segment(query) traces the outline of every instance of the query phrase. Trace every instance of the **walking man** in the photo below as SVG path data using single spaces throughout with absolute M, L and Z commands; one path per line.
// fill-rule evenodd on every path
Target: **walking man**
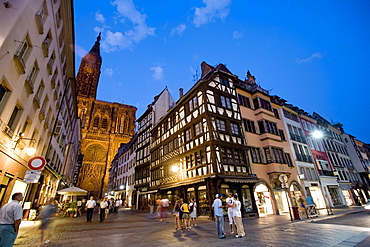
M 9 247 L 13 246 L 18 234 L 19 228 L 21 221 L 23 210 L 22 212 L 22 207 L 19 202 L 23 200 L 23 194 L 18 192 L 12 195 L 12 201 L 4 205 L 0 210 L 0 246 Z
M 91 199 L 86 202 L 87 214 L 87 221 L 85 222 L 92 222 L 92 217 L 94 209 L 96 205 L 96 203 L 94 199 L 93 200 L 93 196 L 92 196 L 89 198 Z
M 106 198 L 101 202 L 100 207 L 100 222 L 103 222 L 106 217 L 106 209 L 109 213 L 109 209 L 108 198 Z
M 218 237 L 221 239 L 225 239 L 226 237 L 224 233 L 224 221 L 223 212 L 222 210 L 224 207 L 221 200 L 222 198 L 222 194 L 216 194 L 216 197 L 212 205 L 212 209 L 214 210 L 214 213 L 216 221 L 216 225 Z

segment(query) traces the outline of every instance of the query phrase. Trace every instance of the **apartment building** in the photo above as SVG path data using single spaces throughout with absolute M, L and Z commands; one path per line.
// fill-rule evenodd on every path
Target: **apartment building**
M 194 198 L 198 203 L 198 215 L 210 215 L 212 202 L 216 193 L 238 193 L 242 201 L 243 213 L 250 212 L 256 213 L 255 199 L 253 193 L 253 188 L 258 179 L 252 174 L 248 154 L 248 149 L 242 125 L 242 120 L 235 87 L 236 76 L 231 73 L 224 65 L 220 64 L 216 67 L 211 66 L 203 62 L 201 79 L 183 96 L 151 130 L 152 142 L 151 141 L 150 190 L 159 192 L 161 197 L 166 197 L 173 202 L 177 198 L 183 198 L 187 200 Z
M 1 185 L 0 196 L 0 205 L 7 203 L 12 193 L 18 191 L 25 193 L 25 209 L 44 203 L 51 197 L 55 196 L 59 186 L 70 185 L 73 180 L 73 175 L 78 157 L 80 140 L 74 77 L 75 71 L 75 63 L 73 50 L 74 40 L 73 6 L 72 1 L 50 0 L 29 0 L 25 1 L 1 1 L 0 10 L 0 72 L 0 178 Z M 27 169 L 27 163 L 33 155 L 42 156 L 46 159 L 47 163 L 41 174 L 39 179 L 24 179 Z M 28 148 L 34 148 L 34 154 L 26 154 Z
M 246 80 L 237 80 L 236 86 L 239 105 L 240 105 L 242 119 L 248 146 L 250 151 L 252 170 L 260 180 L 253 189 L 254 195 L 258 209 L 259 215 L 288 213 L 291 207 L 290 202 L 297 206 L 297 201 L 304 193 L 299 180 L 296 165 L 293 159 L 292 150 L 288 140 L 289 136 L 283 119 L 283 102 L 277 96 L 270 96 L 269 92 L 256 84 L 256 78 L 248 71 Z
M 151 179 L 150 174 L 150 168 L 151 154 L 150 156 L 151 133 L 152 127 L 157 124 L 160 119 L 167 114 L 167 111 L 173 107 L 175 103 L 167 87 L 160 93 L 160 94 L 154 97 L 154 101 L 148 105 L 147 110 L 137 119 L 138 125 L 137 139 L 136 162 L 137 166 L 135 168 L 135 187 L 137 192 L 135 195 L 136 204 L 137 208 L 147 208 L 149 207 L 148 203 L 150 198 L 153 202 L 155 199 L 155 194 L 158 190 L 150 191 L 150 183 Z

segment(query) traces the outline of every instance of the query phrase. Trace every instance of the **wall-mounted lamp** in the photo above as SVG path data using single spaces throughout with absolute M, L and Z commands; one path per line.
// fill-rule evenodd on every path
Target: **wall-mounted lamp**
M 15 150 L 17 146 L 20 142 L 24 140 L 26 141 L 30 141 L 30 143 L 36 143 L 36 140 L 32 138 L 27 138 L 23 137 L 24 135 L 24 133 L 19 133 L 19 137 L 16 142 L 14 148 L 13 146 L 13 150 Z M 37 150 L 33 147 L 29 147 L 26 149 L 26 153 L 30 156 L 34 155 L 36 151 Z

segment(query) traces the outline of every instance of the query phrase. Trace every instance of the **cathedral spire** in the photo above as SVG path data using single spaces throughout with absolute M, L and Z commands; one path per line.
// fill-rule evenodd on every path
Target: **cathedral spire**
M 95 52 L 100 53 L 100 44 L 101 36 L 101 32 L 100 32 L 94 45 L 91 49 L 90 52 L 91 54 L 91 52 Z
M 94 45 L 91 49 L 89 53 L 84 56 L 81 61 L 78 73 L 76 79 L 76 85 L 77 95 L 81 97 L 92 98 L 96 99 L 98 84 L 101 72 L 102 59 L 100 53 L 100 46 L 101 34 L 100 32 Z

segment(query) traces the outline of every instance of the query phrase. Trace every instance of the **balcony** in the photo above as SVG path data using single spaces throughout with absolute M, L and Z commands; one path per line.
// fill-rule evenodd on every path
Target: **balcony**
M 320 175 L 323 176 L 328 176 L 335 177 L 334 172 L 330 170 L 318 170 Z
M 306 138 L 299 135 L 294 134 L 290 132 L 291 141 L 292 140 L 303 143 L 307 144 L 305 143 L 307 143 Z
M 296 155 L 297 157 L 297 161 L 301 161 L 311 163 L 313 163 L 313 160 L 311 156 L 309 155 L 297 153 Z

